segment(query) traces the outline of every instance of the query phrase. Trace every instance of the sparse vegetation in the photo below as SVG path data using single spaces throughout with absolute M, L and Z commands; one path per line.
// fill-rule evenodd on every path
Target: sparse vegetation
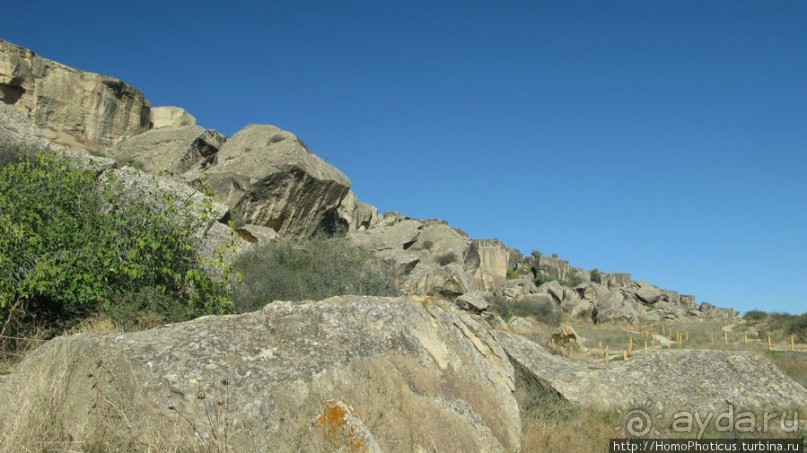
M 554 303 L 537 301 L 529 298 L 521 299 L 512 302 L 508 301 L 505 297 L 497 294 L 490 294 L 486 296 L 486 300 L 501 317 L 506 323 L 515 316 L 527 317 L 528 316 L 532 317 L 536 320 L 548 325 L 555 326 L 560 324 L 562 318 L 562 314 L 560 310 Z
M 570 274 L 566 279 L 560 279 L 554 276 L 547 274 L 539 273 L 534 282 L 536 286 L 540 286 L 544 284 L 549 282 L 556 281 L 563 286 L 570 287 L 574 287 L 578 285 L 584 281 L 582 277 L 575 273 Z
M 506 272 L 506 277 L 508 280 L 513 279 L 518 279 L 521 275 L 516 269 L 508 268 Z
M 546 283 L 548 283 L 552 281 L 557 281 L 559 280 L 555 277 L 547 274 L 539 273 L 536 277 L 534 281 L 535 285 L 540 287 L 542 285 Z
M 332 296 L 345 294 L 390 296 L 399 294 L 393 284 L 394 276 L 393 270 L 368 252 L 342 238 L 328 238 L 322 235 L 303 241 L 274 241 L 239 256 L 233 266 L 243 277 L 243 281 L 234 288 L 234 299 L 239 312 L 253 311 L 275 300 L 318 300 Z
M 560 310 L 553 302 L 538 301 L 528 298 L 524 298 L 516 301 L 512 303 L 512 309 L 513 313 L 519 316 L 530 316 L 546 324 L 553 325 L 559 325 L 561 320 L 562 315 Z
M 55 334 L 94 314 L 105 313 L 114 319 L 127 322 L 132 320 L 132 314 L 155 313 L 167 321 L 178 321 L 205 314 L 232 312 L 232 305 L 226 294 L 224 282 L 215 282 L 205 274 L 195 250 L 194 234 L 207 218 L 208 210 L 198 217 L 183 215 L 180 201 L 167 194 L 157 196 L 125 192 L 126 203 L 114 203 L 115 197 L 121 197 L 125 190 L 111 178 L 102 180 L 95 171 L 84 169 L 66 157 L 51 151 L 26 152 L 4 146 L 0 155 L 17 155 L 0 169 L 0 316 L 0 335 L 23 338 L 36 326 Z M 13 342 L 1 341 L 5 349 L 20 346 Z
M 744 319 L 748 321 L 759 321 L 763 320 L 767 317 L 767 313 L 763 311 L 759 310 L 751 310 L 744 315 Z
M 496 294 L 488 294 L 485 298 L 488 303 L 502 318 L 505 322 L 509 322 L 509 320 L 514 316 L 513 311 L 511 305 L 506 298 L 500 295 Z
M 600 272 L 597 268 L 595 268 L 591 271 L 590 276 L 590 280 L 595 283 L 601 284 L 602 282 L 602 276 Z
M 459 258 L 456 253 L 452 251 L 448 251 L 441 254 L 436 257 L 436 262 L 441 266 L 445 266 L 452 263 L 457 262 Z

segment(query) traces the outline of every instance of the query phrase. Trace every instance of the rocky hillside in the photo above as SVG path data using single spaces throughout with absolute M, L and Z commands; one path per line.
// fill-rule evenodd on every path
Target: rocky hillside
M 146 173 L 162 176 L 165 184 L 176 188 L 176 181 L 208 191 L 225 206 L 222 220 L 235 219 L 244 231 L 266 229 L 285 237 L 302 238 L 321 232 L 348 235 L 352 241 L 397 266 L 399 287 L 408 292 L 452 299 L 464 293 L 494 291 L 511 301 L 534 295 L 545 295 L 568 312 L 600 322 L 615 321 L 651 322 L 667 319 L 714 317 L 731 318 L 737 313 L 705 304 L 695 305 L 695 296 L 664 290 L 646 282 L 634 282 L 627 273 L 597 274 L 570 266 L 568 261 L 535 253 L 527 257 L 497 240 L 477 240 L 440 220 L 417 220 L 393 212 L 380 216 L 377 209 L 358 200 L 346 175 L 311 152 L 296 135 L 270 125 L 250 125 L 228 138 L 214 130 L 198 126 L 194 117 L 179 107 L 151 107 L 140 91 L 118 80 L 69 68 L 4 41 L 0 41 L 0 86 L 4 102 L 31 119 L 44 138 L 77 151 L 93 150 L 93 154 L 130 164 Z M 508 281 L 508 271 L 522 274 L 527 276 Z M 533 283 L 553 280 L 557 281 L 537 286 Z M 256 237 L 253 233 L 242 233 L 242 237 Z
M 513 332 L 487 305 L 494 298 L 506 304 L 527 300 L 551 304 L 580 319 L 596 323 L 618 322 L 649 323 L 667 320 L 731 319 L 737 314 L 639 280 L 625 273 L 601 273 L 572 267 L 567 261 L 535 252 L 528 257 L 497 240 L 475 238 L 441 220 L 419 220 L 392 212 L 382 214 L 353 194 L 349 178 L 310 151 L 296 135 L 271 125 L 250 125 L 230 137 L 198 125 L 192 115 L 177 107 L 151 107 L 141 92 L 116 79 L 82 72 L 37 56 L 30 51 L 0 40 L 0 139 L 37 146 L 51 146 L 142 191 L 170 192 L 192 201 L 186 215 L 193 215 L 197 206 L 214 206 L 216 217 L 200 231 L 208 255 L 237 232 L 237 253 L 264 241 L 304 238 L 319 233 L 342 236 L 392 265 L 404 297 L 390 298 L 344 295 L 320 301 L 273 301 L 257 312 L 228 316 L 211 316 L 139 333 L 66 335 L 45 343 L 0 380 L 0 451 L 33 449 L 32 432 L 64 449 L 84 448 L 78 442 L 95 442 L 95 448 L 261 451 L 428 451 L 517 451 L 521 444 L 521 414 L 513 392 L 525 384 L 578 405 L 628 409 L 632 399 L 651 400 L 664 410 L 716 410 L 730 404 L 756 408 L 807 406 L 807 391 L 756 354 L 656 349 L 607 366 L 581 363 L 552 354 L 536 342 Z

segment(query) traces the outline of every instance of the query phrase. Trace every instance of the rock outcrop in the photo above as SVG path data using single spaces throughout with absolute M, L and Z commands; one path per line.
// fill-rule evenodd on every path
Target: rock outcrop
M 507 271 L 513 251 L 507 247 L 501 241 L 495 240 L 474 240 L 471 245 L 465 261 L 466 265 L 474 277 L 481 281 L 486 288 L 491 288 L 503 285 L 506 279 Z
M 194 233 L 199 246 L 197 251 L 204 260 L 210 264 L 206 269 L 214 276 L 220 276 L 221 272 L 214 264 L 223 258 L 227 263 L 235 257 L 234 250 L 221 254 L 221 246 L 234 246 L 239 252 L 246 243 L 242 243 L 234 236 L 234 232 L 225 224 L 230 218 L 228 207 L 213 200 L 209 197 L 185 184 L 170 178 L 149 174 L 131 167 L 118 168 L 114 160 L 73 151 L 62 146 L 51 143 L 42 131 L 27 117 L 10 106 L 0 103 L 0 141 L 35 149 L 47 149 L 67 155 L 83 168 L 91 168 L 97 172 L 101 181 L 116 181 L 114 186 L 118 192 L 118 202 L 122 203 L 134 193 L 146 195 L 146 199 L 154 199 L 160 196 L 174 199 L 177 215 L 205 220 Z
M 426 448 L 436 445 L 447 451 L 516 451 L 520 443 L 520 417 L 514 394 L 514 373 L 509 360 L 484 321 L 445 303 L 423 299 L 345 296 L 304 303 L 276 302 L 256 312 L 237 316 L 206 317 L 149 331 L 136 333 L 58 337 L 35 351 L 0 383 L 0 444 L 9 445 L 24 442 L 29 431 L 43 421 L 59 427 L 54 446 L 72 447 L 62 439 L 85 441 L 117 433 L 136 440 L 169 439 L 192 451 L 225 439 L 233 451 L 307 451 L 316 440 L 308 435 L 313 420 L 339 431 L 345 423 L 370 427 L 372 438 L 383 451 Z
M 33 52 L 0 39 L 0 99 L 31 118 L 49 140 L 76 149 L 98 149 L 115 145 L 124 139 L 149 129 L 150 121 L 150 106 L 140 91 L 114 78 L 77 70 L 38 56 Z
M 337 212 L 342 225 L 347 225 L 347 232 L 362 232 L 367 230 L 378 224 L 379 220 L 379 216 L 378 209 L 371 205 L 359 201 L 353 192 L 350 190 L 340 204 Z
M 171 127 L 196 126 L 196 118 L 185 110 L 181 108 L 173 106 L 161 106 L 151 108 L 151 127 L 156 129 L 164 127 Z
M 509 355 L 522 379 L 538 388 L 579 405 L 604 408 L 630 408 L 631 404 L 649 402 L 662 412 L 669 413 L 684 410 L 704 414 L 708 411 L 726 411 L 727 403 L 746 410 L 804 407 L 807 403 L 807 390 L 781 372 L 773 363 L 757 354 L 743 351 L 675 350 L 656 350 L 636 355 L 626 362 L 613 362 L 607 366 L 595 366 L 572 361 L 549 353 L 538 344 L 515 334 L 497 331 L 495 335 Z
M 215 164 L 218 152 L 226 140 L 225 136 L 214 130 L 207 130 L 199 126 L 168 126 L 151 130 L 124 140 L 107 153 L 118 160 L 131 161 L 136 167 L 141 168 L 148 173 L 178 176 L 192 169 L 205 169 Z
M 339 206 L 349 192 L 350 180 L 338 170 L 310 152 L 297 137 L 290 133 L 271 125 L 251 125 L 239 131 L 224 144 L 218 154 L 218 162 L 207 171 L 208 177 L 205 182 L 212 190 L 215 195 L 231 208 L 233 215 L 247 223 L 270 227 L 283 236 L 294 237 L 308 237 L 319 231 L 330 232 L 349 228 L 338 215 Z

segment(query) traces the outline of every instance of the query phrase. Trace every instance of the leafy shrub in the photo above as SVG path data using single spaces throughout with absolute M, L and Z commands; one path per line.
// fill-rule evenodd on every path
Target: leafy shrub
M 382 262 L 365 250 L 352 244 L 343 238 L 330 238 L 319 236 L 303 241 L 273 241 L 241 255 L 235 260 L 234 267 L 243 277 L 243 281 L 234 288 L 234 298 L 238 312 L 249 312 L 275 300 L 318 300 L 337 295 L 373 295 L 388 296 L 399 295 L 393 284 L 394 274 L 392 267 Z
M 787 334 L 794 335 L 799 342 L 807 342 L 807 312 L 802 314 L 794 317 L 790 320 L 787 330 Z
M 767 316 L 767 313 L 763 311 L 759 310 L 752 310 L 745 313 L 744 318 L 748 321 L 760 321 L 764 320 Z
M 150 288 L 160 296 L 160 304 L 140 300 L 138 310 L 157 309 L 158 305 L 181 304 L 181 309 L 158 310 L 176 315 L 168 320 L 180 320 L 203 314 L 231 312 L 233 307 L 226 295 L 224 282 L 213 282 L 201 269 L 192 234 L 208 219 L 183 215 L 180 207 L 169 194 L 122 193 L 122 186 L 111 177 L 102 181 L 95 171 L 85 170 L 65 156 L 51 151 L 38 151 L 21 155 L 19 161 L 0 168 L 0 304 L 1 334 L 23 326 L 32 319 L 44 320 L 51 326 L 66 326 L 83 316 L 118 310 L 144 288 Z
M 539 301 L 527 298 L 518 300 L 512 304 L 512 309 L 515 314 L 519 316 L 531 316 L 540 321 L 552 325 L 559 325 L 561 318 L 561 313 L 554 303 L 546 301 Z
M 595 268 L 591 271 L 590 276 L 590 280 L 595 283 L 602 283 L 602 276 L 600 272 L 597 268 Z
M 518 279 L 520 276 L 520 274 L 516 269 L 508 268 L 506 272 L 506 277 L 508 280 L 513 279 Z
M 558 280 L 557 278 L 550 275 L 546 274 L 539 273 L 536 277 L 534 281 L 534 282 L 536 286 L 540 286 L 544 284 L 549 282 Z
M 565 286 L 571 287 L 575 287 L 580 284 L 583 283 L 583 277 L 576 273 L 572 273 L 564 280 L 560 280 L 561 284 Z
M 513 316 L 513 312 L 510 304 L 506 298 L 500 295 L 494 294 L 489 294 L 484 297 L 488 303 L 502 318 L 507 323 Z
M 436 257 L 436 262 L 441 266 L 445 266 L 454 262 L 458 261 L 459 259 L 456 253 L 452 251 L 448 251 L 441 254 Z

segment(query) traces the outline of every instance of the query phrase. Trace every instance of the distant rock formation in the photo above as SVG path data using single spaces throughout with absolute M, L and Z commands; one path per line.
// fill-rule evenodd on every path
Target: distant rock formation
M 42 130 L 49 140 L 71 148 L 84 150 L 99 149 L 115 145 L 124 139 L 147 130 L 150 123 L 150 106 L 140 91 L 114 78 L 77 70 L 38 56 L 33 52 L 0 39 L 0 100 L 29 116 Z

